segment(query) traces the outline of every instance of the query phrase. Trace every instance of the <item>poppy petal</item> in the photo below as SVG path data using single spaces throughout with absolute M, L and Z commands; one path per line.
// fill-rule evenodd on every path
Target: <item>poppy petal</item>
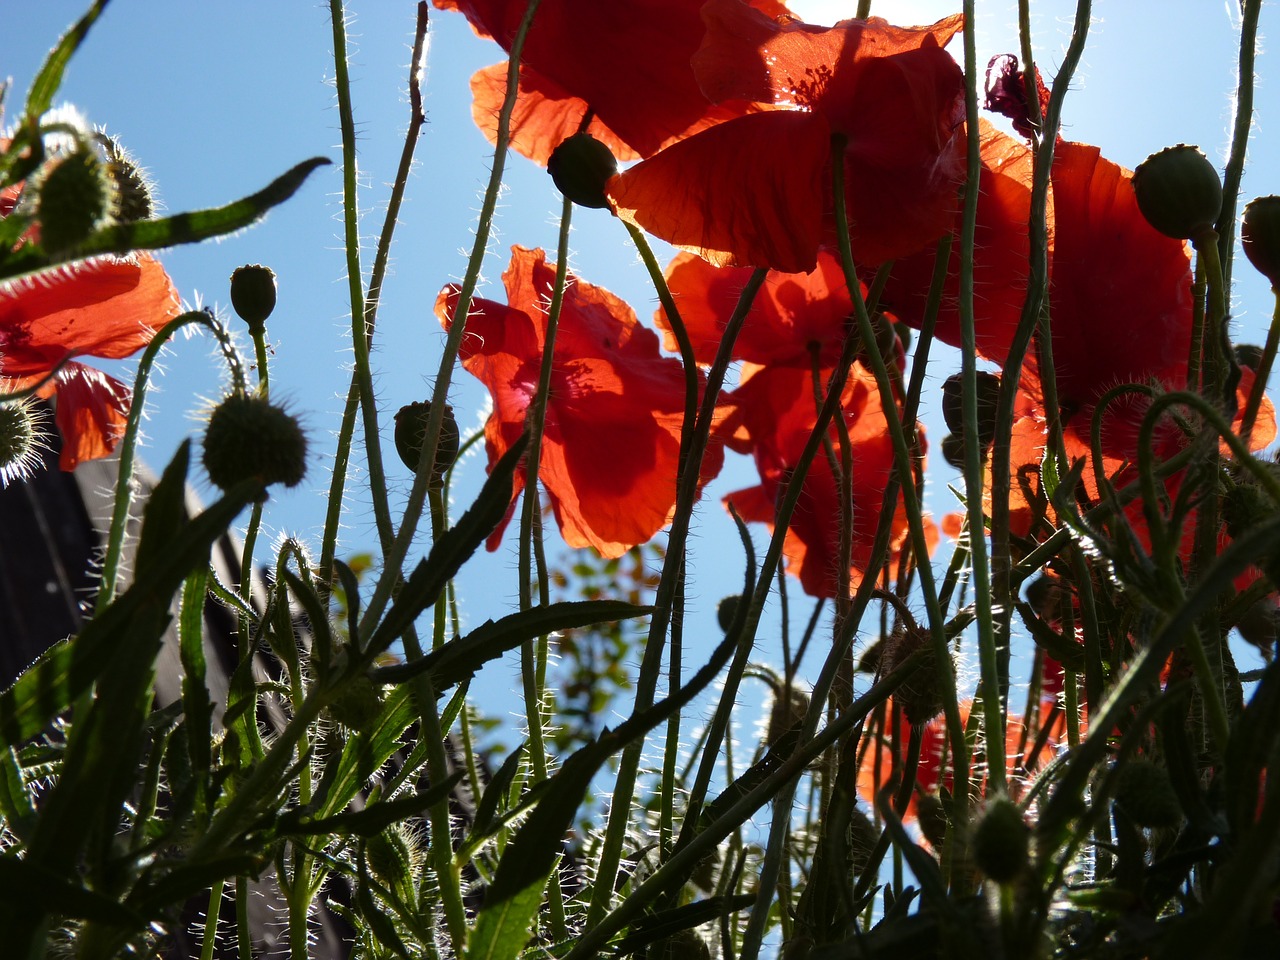
M 808 113 L 775 111 L 741 117 L 703 131 L 698 136 L 679 142 L 611 179 L 606 191 L 617 216 L 716 265 L 769 267 L 787 273 L 807 273 L 815 268 L 823 210 L 822 194 L 814 186 L 824 180 L 830 153 L 829 129 L 821 118 Z
M 62 470 L 72 471 L 82 462 L 107 456 L 114 451 L 126 426 L 132 393 L 127 386 L 99 370 L 74 362 L 60 370 L 53 389 L 56 396 L 55 420 L 63 439 L 59 463 Z

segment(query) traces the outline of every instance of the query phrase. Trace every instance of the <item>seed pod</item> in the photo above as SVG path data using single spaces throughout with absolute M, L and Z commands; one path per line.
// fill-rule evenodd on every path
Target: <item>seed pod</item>
M 979 442 L 985 450 L 994 440 L 999 393 L 1001 382 L 999 375 L 978 370 L 976 375 L 978 430 Z M 944 382 L 942 408 L 945 422 L 954 435 L 964 436 L 965 431 L 963 408 L 963 380 L 961 374 L 954 374 Z
M 234 269 L 230 279 L 230 292 L 233 309 L 248 326 L 254 336 L 260 335 L 265 330 L 265 323 L 275 308 L 277 297 L 276 275 L 269 267 L 258 264 L 250 264 Z
M 428 425 L 430 410 L 430 402 L 414 402 L 403 407 L 396 413 L 394 437 L 397 452 L 402 462 L 412 471 L 417 470 Z M 460 431 L 451 407 L 446 403 L 431 481 L 433 490 L 442 487 L 445 474 L 457 459 L 460 446 Z
M 1275 195 L 1254 199 L 1245 208 L 1241 232 L 1243 250 L 1253 266 L 1269 280 L 1273 288 L 1280 286 L 1280 197 Z
M 1212 229 L 1222 207 L 1222 184 L 1216 169 L 1198 147 L 1180 144 L 1152 155 L 1138 167 L 1133 176 L 1132 182 L 1139 208 L 1146 220 L 1159 232 L 1176 239 L 1196 239 Z
M 590 208 L 607 209 L 609 205 L 605 192 L 606 183 L 618 172 L 617 161 L 607 146 L 587 133 L 578 133 L 564 140 L 549 157 L 547 168 L 557 188 L 566 198 L 579 205 Z
M 296 418 L 259 395 L 233 394 L 222 401 L 212 412 L 204 440 L 203 463 L 213 484 L 225 491 L 246 479 L 256 478 L 266 486 L 282 482 L 287 487 L 295 486 L 305 477 L 307 440 Z
M 1016 805 L 1005 796 L 997 796 L 989 802 L 976 824 L 973 837 L 973 848 L 975 863 L 989 879 L 1002 884 L 1011 882 L 1019 877 L 1028 865 L 1030 853 L 1030 830 Z

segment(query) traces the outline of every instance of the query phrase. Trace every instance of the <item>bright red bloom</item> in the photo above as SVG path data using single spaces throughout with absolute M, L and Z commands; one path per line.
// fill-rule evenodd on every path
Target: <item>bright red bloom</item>
M 806 364 L 776 364 L 749 371 L 742 384 L 724 399 L 728 412 L 720 428 L 730 449 L 754 455 L 762 483 L 730 494 L 725 498 L 745 520 L 774 524 L 778 502 L 817 420 L 812 374 Z M 895 464 L 892 445 L 875 378 L 856 364 L 841 399 L 852 448 L 852 531 L 851 586 L 856 586 L 870 569 L 871 551 L 882 508 L 883 494 Z M 789 572 L 798 577 L 805 592 L 815 597 L 835 598 L 839 582 L 839 490 L 825 454 L 821 450 L 811 463 L 783 545 Z M 890 540 L 891 557 L 895 556 L 910 535 L 905 514 L 900 507 Z M 834 426 L 829 433 L 838 451 L 838 441 Z M 928 534 L 937 542 L 931 523 Z
M 651 156 L 665 145 L 754 108 L 744 103 L 713 104 L 702 94 L 690 63 L 705 31 L 696 0 L 629 0 L 620 3 L 597 0 L 542 0 L 527 37 L 520 66 L 520 95 L 511 125 L 513 148 L 544 166 L 552 150 L 576 130 L 589 108 L 595 117 L 587 132 L 609 145 L 620 160 Z M 495 40 L 508 51 L 526 9 L 527 0 L 433 0 L 438 8 L 464 13 L 478 35 Z M 496 141 L 497 117 L 506 92 L 506 62 L 479 71 L 472 80 L 474 118 L 491 142 Z M 771 15 L 785 14 L 785 5 L 777 0 L 753 0 L 753 4 Z
M 838 258 L 826 251 L 820 251 L 816 268 L 808 274 L 770 273 L 755 298 L 734 346 L 733 358 L 757 364 L 788 363 L 808 364 L 816 348 L 824 366 L 834 366 L 842 346 L 848 322 L 854 311 Z M 668 266 L 664 275 L 690 337 L 697 362 L 710 364 L 714 359 L 724 330 L 737 305 L 742 290 L 753 271 L 749 268 L 717 268 L 693 254 L 679 253 Z M 664 345 L 669 351 L 679 349 L 669 329 L 664 309 L 654 313 L 657 325 L 667 331 Z
M 1006 774 L 1008 785 L 1015 799 L 1021 794 L 1021 785 L 1026 783 L 1056 755 L 1058 748 L 1066 739 L 1065 715 L 1051 702 L 1042 699 L 1038 717 L 1027 718 L 1009 717 L 1005 731 Z M 866 802 L 874 804 L 878 793 L 887 786 L 900 782 L 905 769 L 907 747 L 911 729 L 902 710 L 895 709 L 892 699 L 885 704 L 881 716 L 895 719 L 876 725 L 877 739 L 864 751 L 858 770 L 857 791 Z M 904 822 L 914 822 L 919 814 L 917 800 L 922 795 L 938 797 L 943 790 L 952 792 L 954 766 L 951 760 L 944 716 L 940 714 L 924 725 L 921 736 L 921 748 L 914 789 L 903 817 Z M 972 708 L 972 700 L 964 700 L 959 705 L 962 720 L 967 720 Z M 896 723 L 898 736 L 894 740 L 891 723 Z
M 178 295 L 167 273 L 150 254 L 138 253 L 128 257 L 101 258 L 60 271 L 0 287 L 0 391 L 22 390 L 44 379 L 64 358 L 83 356 L 117 359 L 129 356 L 149 343 L 158 329 L 181 313 Z M 41 397 L 56 397 L 56 421 L 63 438 L 60 466 L 69 471 L 82 462 L 111 454 L 128 417 L 130 390 L 106 373 L 73 361 L 64 365 L 54 379 L 39 390 Z
M 710 0 L 703 8 L 707 38 L 693 61 L 704 92 L 714 101 L 746 100 L 777 109 L 732 120 L 681 141 L 619 175 L 607 190 L 617 215 L 717 265 L 765 266 L 793 274 L 814 270 L 819 245 L 835 243 L 830 167 L 832 135 L 846 137 L 844 157 L 847 201 L 855 259 L 872 266 L 913 252 L 950 230 L 956 210 L 956 191 L 965 171 L 958 131 L 963 115 L 963 76 L 943 47 L 963 24 L 957 15 L 926 28 L 898 28 L 880 19 L 848 20 L 828 29 L 768 16 L 739 0 Z
M 604 289 L 570 278 L 562 304 L 539 471 L 565 542 L 574 547 L 593 546 L 605 557 L 616 557 L 650 538 L 670 522 L 674 512 L 678 450 L 684 410 L 685 378 L 680 361 L 660 356 L 658 336 L 639 324 L 631 308 Z M 555 271 L 543 251 L 516 247 L 504 278 L 508 304 L 484 299 L 473 300 L 461 351 L 463 366 L 488 387 L 495 407 L 484 429 L 490 466 L 521 436 L 539 378 Z M 448 328 L 457 306 L 458 286 L 445 286 L 436 302 L 436 314 Z M 714 444 L 703 461 L 703 483 L 719 473 L 724 451 Z M 489 549 L 496 549 L 506 521 L 489 540 Z M 523 471 L 518 472 L 516 494 L 523 486 Z

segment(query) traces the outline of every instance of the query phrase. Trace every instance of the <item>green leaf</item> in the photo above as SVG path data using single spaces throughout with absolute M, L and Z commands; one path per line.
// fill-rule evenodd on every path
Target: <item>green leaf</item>
M 212 722 L 212 705 L 206 683 L 206 664 L 203 645 L 203 613 L 209 573 L 207 566 L 201 566 L 191 573 L 184 585 L 179 630 L 179 654 L 183 670 L 182 689 L 182 702 L 185 718 L 187 751 L 192 774 L 199 785 L 199 798 L 204 799 L 211 764 Z
M 701 900 L 648 916 L 636 924 L 633 932 L 613 946 L 619 956 L 637 951 L 650 944 L 680 932 L 726 916 L 752 906 L 757 898 L 753 893 L 733 896 L 719 896 Z
M 520 744 L 504 761 L 486 786 L 477 806 L 473 822 L 472 833 L 476 835 L 488 829 L 496 821 L 500 799 L 505 797 L 518 771 L 527 745 L 526 741 Z
M 514 488 L 514 474 L 524 455 L 527 444 L 527 435 L 523 435 L 495 465 L 476 499 L 455 525 L 439 537 L 425 560 L 420 562 L 403 586 L 391 608 L 373 634 L 366 648 L 366 656 L 371 660 L 404 634 L 422 612 L 434 604 L 449 581 L 502 520 L 511 502 Z
M 123 255 L 138 250 L 154 250 L 216 238 L 248 227 L 260 219 L 271 209 L 291 197 L 315 168 L 331 163 L 326 157 L 314 157 L 297 165 L 256 193 L 221 207 L 177 214 L 169 217 L 112 224 L 99 230 L 76 247 L 72 257 L 52 257 L 36 244 L 27 244 L 0 258 L 0 278 L 6 282 L 89 257 L 111 254 Z
M 6 827 L 22 840 L 28 840 L 36 818 L 36 813 L 27 790 L 21 765 L 15 752 L 11 746 L 0 751 L 0 815 L 4 818 Z
M 375 803 L 361 810 L 315 819 L 304 819 L 295 811 L 280 817 L 277 823 L 277 832 L 281 834 L 300 834 L 309 835 L 350 833 L 366 837 L 376 835 L 393 823 L 421 814 L 424 810 L 446 798 L 463 776 L 464 771 L 458 770 L 441 783 L 422 792 Z
M 104 895 L 97 893 L 29 858 L 20 860 L 10 855 L 0 855 L 0 897 L 9 909 L 19 913 L 42 915 L 51 912 L 67 917 L 83 919 L 119 927 L 142 927 L 145 921 L 131 910 Z M 14 945 L 9 941 L 6 950 Z
M 388 695 L 383 711 L 373 727 L 348 740 L 339 759 L 326 765 L 325 777 L 316 796 L 315 808 L 322 815 L 335 815 L 344 809 L 368 781 L 401 746 L 401 738 L 407 728 L 420 717 L 407 688 L 399 688 Z
M 59 42 L 47 56 L 28 93 L 24 115 L 30 120 L 37 120 L 50 109 L 61 83 L 68 63 L 107 4 L 108 0 L 95 0 L 88 12 L 60 38 Z
M 653 608 L 610 600 L 554 603 L 511 614 L 496 621 L 489 620 L 462 638 L 457 638 L 430 654 L 411 662 L 372 669 L 370 676 L 377 682 L 400 683 L 429 671 L 437 693 L 468 679 L 486 663 L 519 646 L 522 642 L 558 631 L 644 616 L 650 613 Z

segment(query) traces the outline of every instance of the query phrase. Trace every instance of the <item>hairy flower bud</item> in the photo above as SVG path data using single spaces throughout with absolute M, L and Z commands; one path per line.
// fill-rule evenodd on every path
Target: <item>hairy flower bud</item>
M 414 402 L 401 408 L 395 415 L 394 443 L 401 461 L 412 471 L 416 471 L 421 455 L 431 409 L 429 402 Z M 457 459 L 460 446 L 460 434 L 458 425 L 451 406 L 446 403 L 431 481 L 432 488 L 438 489 L 442 486 L 445 474 Z
M 723 632 L 727 633 L 731 627 L 740 605 L 744 599 L 741 595 L 735 594 L 724 597 L 717 606 L 717 622 Z
M 1269 280 L 1273 288 L 1280 287 L 1280 197 L 1275 195 L 1254 199 L 1245 208 L 1241 232 L 1243 250 L 1253 266 Z
M 92 234 L 110 213 L 112 190 L 104 165 L 95 151 L 85 145 L 55 162 L 39 177 L 35 210 L 40 229 L 41 242 L 46 251 L 56 255 L 69 253 Z
M 547 168 L 558 190 L 567 198 L 579 205 L 590 208 L 607 209 L 609 205 L 605 195 L 605 187 L 610 178 L 618 173 L 617 162 L 609 148 L 588 133 L 578 133 L 564 140 L 549 157 Z
M 277 296 L 276 276 L 270 267 L 258 264 L 240 266 L 233 271 L 230 280 L 230 292 L 233 309 L 248 326 L 254 336 L 260 335 L 265 330 L 265 323 L 275 308 Z
M 204 439 L 203 464 L 213 484 L 225 491 L 246 479 L 256 478 L 266 485 L 281 483 L 288 487 L 296 486 L 305 476 L 307 440 L 296 418 L 259 395 L 232 394 L 213 410 Z
M 989 879 L 1002 884 L 1012 882 L 1027 868 L 1030 854 L 1030 830 L 1016 804 L 1004 796 L 997 796 L 989 802 L 977 821 L 973 836 L 973 850 L 975 863 Z
M 1122 764 L 1116 791 L 1115 801 L 1137 826 L 1147 828 L 1173 828 L 1182 823 L 1183 814 L 1167 769 L 1149 760 L 1141 759 L 1130 759 Z
M 155 211 L 152 183 L 137 162 L 118 141 L 104 134 L 96 134 L 95 138 L 101 149 L 105 160 L 105 170 L 113 189 L 113 218 L 124 224 L 153 218 Z
M 43 423 L 46 418 L 32 401 L 26 400 L 0 402 L 0 488 L 12 481 L 25 479 L 32 474 L 41 461 L 41 452 L 46 448 L 43 439 Z
M 1132 181 L 1138 205 L 1144 217 L 1159 232 L 1176 239 L 1196 239 L 1212 229 L 1222 207 L 1222 184 L 1216 169 L 1198 147 L 1180 144 L 1152 155 L 1136 169 Z
M 978 439 L 984 450 L 989 447 L 994 438 L 1001 380 L 998 375 L 983 371 L 976 371 L 978 429 Z M 965 434 L 963 407 L 963 379 L 961 374 L 954 374 L 944 382 L 942 405 L 944 420 L 953 434 L 961 436 Z
M 368 676 L 358 675 L 345 682 L 328 706 L 329 715 L 336 722 L 357 731 L 364 730 L 378 718 L 383 708 L 383 701 L 380 689 Z

